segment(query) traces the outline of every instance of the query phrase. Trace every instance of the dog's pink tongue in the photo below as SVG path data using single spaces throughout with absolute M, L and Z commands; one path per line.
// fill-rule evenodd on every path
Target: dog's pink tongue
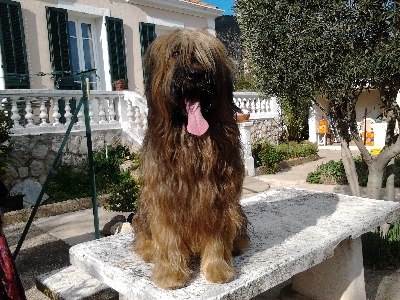
M 188 132 L 194 135 L 199 136 L 203 135 L 208 129 L 209 127 L 208 123 L 204 118 L 202 115 L 201 110 L 200 102 L 198 100 L 194 99 L 186 99 L 186 106 L 188 117 L 188 123 L 187 128 Z

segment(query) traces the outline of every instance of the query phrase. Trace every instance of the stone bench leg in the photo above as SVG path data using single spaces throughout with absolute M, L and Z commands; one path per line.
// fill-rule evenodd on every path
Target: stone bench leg
M 327 299 L 334 300 L 365 300 L 366 298 L 363 263 L 361 237 L 354 240 L 350 238 L 341 242 L 334 251 L 334 255 L 323 262 L 303 272 L 296 275 L 292 278 L 292 290 L 306 297 L 317 300 L 323 300 Z

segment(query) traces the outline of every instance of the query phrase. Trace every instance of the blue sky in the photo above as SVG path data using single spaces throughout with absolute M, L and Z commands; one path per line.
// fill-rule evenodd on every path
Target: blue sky
M 208 3 L 214 6 L 216 6 L 220 9 L 226 11 L 222 14 L 227 15 L 233 15 L 233 9 L 232 11 L 233 1 L 235 0 L 202 0 L 203 2 Z

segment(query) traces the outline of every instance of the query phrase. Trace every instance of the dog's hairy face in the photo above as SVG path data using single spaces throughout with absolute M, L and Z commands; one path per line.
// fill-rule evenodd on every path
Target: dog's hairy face
M 170 118 L 170 122 L 176 125 L 187 124 L 190 128 L 191 120 L 191 114 L 195 115 L 194 123 L 207 123 L 211 121 L 212 114 L 216 114 L 225 109 L 234 114 L 234 108 L 231 103 L 233 90 L 231 61 L 227 56 L 223 44 L 215 37 L 204 31 L 176 30 L 169 34 L 158 38 L 152 43 L 147 52 L 145 61 L 146 73 L 146 96 L 148 100 L 150 117 L 152 106 L 156 112 L 165 112 L 165 117 Z M 196 135 L 200 135 L 204 132 L 205 128 L 201 129 Z M 197 109 L 202 115 L 197 114 Z

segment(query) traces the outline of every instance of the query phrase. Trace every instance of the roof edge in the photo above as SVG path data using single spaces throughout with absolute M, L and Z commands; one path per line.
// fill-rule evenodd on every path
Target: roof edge
M 215 7 L 211 6 L 207 6 L 200 4 L 192 2 L 181 0 L 166 0 L 162 1 L 156 0 L 126 0 L 127 3 L 154 8 L 166 10 L 174 12 L 187 14 L 189 15 L 210 18 L 214 18 L 218 17 L 222 15 L 224 11 Z

